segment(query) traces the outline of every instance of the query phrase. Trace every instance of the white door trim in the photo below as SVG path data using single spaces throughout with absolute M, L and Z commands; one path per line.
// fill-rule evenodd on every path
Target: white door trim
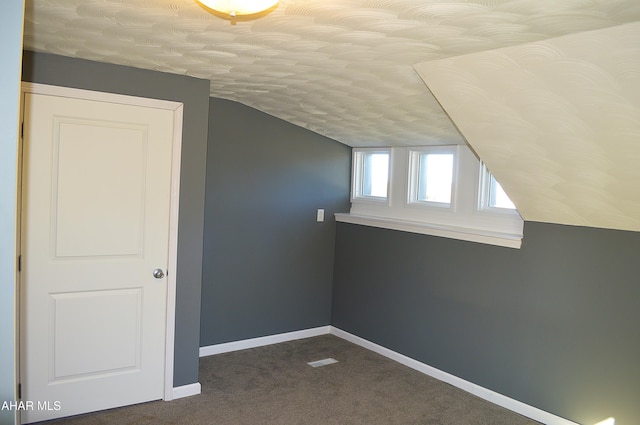
M 182 136 L 183 114 L 183 104 L 178 102 L 107 93 L 48 85 L 36 83 L 22 82 L 21 91 L 21 100 L 28 93 L 106 102 L 170 110 L 174 112 L 174 127 L 171 172 L 171 191 L 169 237 L 169 251 L 167 279 L 167 292 L 166 315 L 164 389 L 164 400 L 172 400 L 174 396 L 173 384 L 175 315 L 177 258 L 178 224 Z

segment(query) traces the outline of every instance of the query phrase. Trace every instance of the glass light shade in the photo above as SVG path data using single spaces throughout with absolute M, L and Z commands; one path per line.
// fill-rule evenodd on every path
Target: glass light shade
M 265 11 L 274 7 L 278 4 L 278 0 L 196 0 L 200 3 L 209 8 L 220 13 L 231 17 L 249 15 L 253 15 Z

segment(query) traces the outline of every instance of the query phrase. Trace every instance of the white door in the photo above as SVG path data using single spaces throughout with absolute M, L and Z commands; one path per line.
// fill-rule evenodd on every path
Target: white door
M 23 180 L 22 203 L 21 346 L 21 380 L 23 401 L 22 422 L 26 423 L 163 398 L 164 390 L 167 286 L 166 272 L 168 260 L 172 149 L 174 120 L 173 111 L 90 100 L 26 93 L 24 100 Z

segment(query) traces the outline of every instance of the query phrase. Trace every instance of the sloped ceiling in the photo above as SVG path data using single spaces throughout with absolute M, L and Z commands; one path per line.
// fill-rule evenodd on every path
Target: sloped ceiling
M 24 46 L 28 50 L 187 75 L 210 80 L 210 96 L 237 101 L 351 146 L 409 146 L 470 143 L 494 172 L 527 220 L 640 230 L 637 181 L 638 101 L 638 35 L 636 22 L 640 22 L 640 0 L 281 0 L 278 9 L 257 20 L 233 23 L 210 14 L 193 0 L 26 0 Z M 414 65 L 445 107 L 446 114 L 414 69 Z
M 415 67 L 422 78 L 473 148 L 499 180 L 526 220 L 640 231 L 640 22 L 566 36 L 553 39 L 420 64 Z
M 24 45 L 30 50 L 194 76 L 211 80 L 211 96 L 234 100 L 352 146 L 400 146 L 465 143 L 412 68 L 414 64 L 481 51 L 516 45 L 572 33 L 608 27 L 640 20 L 640 1 L 633 0 L 282 0 L 275 11 L 261 19 L 233 24 L 210 14 L 193 0 L 27 0 Z

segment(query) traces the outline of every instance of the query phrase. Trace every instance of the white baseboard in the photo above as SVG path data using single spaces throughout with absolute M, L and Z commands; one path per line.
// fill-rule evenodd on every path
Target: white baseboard
M 280 334 L 273 335 L 226 343 L 218 344 L 202 347 L 199 350 L 199 356 L 202 357 L 241 350 L 269 345 L 283 342 L 329 334 L 331 331 L 331 326 L 323 326 L 309 329 Z
M 581 425 L 531 406 L 445 372 L 357 336 L 349 333 L 333 326 L 324 326 L 316 328 L 262 337 L 208 346 L 200 348 L 200 357 L 236 351 L 321 335 L 330 334 L 341 338 L 379 354 L 422 373 L 452 385 L 490 402 L 529 418 L 547 425 Z M 198 388 L 196 393 L 189 393 L 182 396 L 200 394 L 200 384 L 197 384 Z M 176 390 L 184 387 L 174 388 L 174 398 L 179 398 L 176 394 Z
M 330 328 L 331 334 L 363 347 L 384 356 L 413 369 L 459 388 L 483 399 L 529 418 L 547 425 L 580 425 L 576 423 L 552 414 L 490 390 L 430 366 L 381 346 L 332 326 Z
M 177 399 L 191 396 L 201 394 L 201 384 L 198 382 L 186 385 L 173 388 L 173 399 Z

